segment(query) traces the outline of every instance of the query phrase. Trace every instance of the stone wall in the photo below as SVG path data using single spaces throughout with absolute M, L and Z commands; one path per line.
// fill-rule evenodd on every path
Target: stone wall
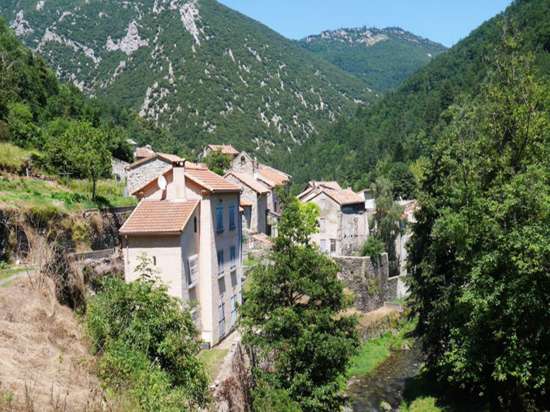
M 147 183 L 158 177 L 171 168 L 171 164 L 161 159 L 155 159 L 144 163 L 132 169 L 128 170 L 127 183 L 127 190 L 130 195 L 137 189 L 138 189 Z
M 339 277 L 343 282 L 346 288 L 353 292 L 354 296 L 354 305 L 358 310 L 366 312 L 374 310 L 384 305 L 384 302 L 393 300 L 397 298 L 398 282 L 399 277 L 389 278 L 389 271 L 388 256 L 384 252 L 377 261 L 373 261 L 370 257 L 344 256 L 334 257 L 335 262 L 340 266 L 340 270 Z

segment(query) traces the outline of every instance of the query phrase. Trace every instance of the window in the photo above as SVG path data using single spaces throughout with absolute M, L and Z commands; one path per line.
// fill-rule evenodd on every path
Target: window
M 224 272 L 224 251 L 222 250 L 218 250 L 217 253 L 218 271 L 218 276 L 223 276 Z
M 198 278 L 198 256 L 196 255 L 192 255 L 194 256 L 189 257 L 187 261 L 188 268 L 187 275 L 187 283 L 189 288 L 191 288 L 195 286 Z
M 226 291 L 225 278 L 224 276 L 218 278 L 218 288 L 220 297 L 223 297 Z
M 326 253 L 328 252 L 327 241 L 326 239 L 322 239 L 321 238 L 320 245 L 321 252 Z
M 336 241 L 335 239 L 331 239 L 330 242 L 330 251 L 331 253 L 335 253 L 336 251 Z
M 223 233 L 224 229 L 223 220 L 223 212 L 224 208 L 223 205 L 221 205 L 216 207 L 216 232 L 219 233 Z
M 326 222 L 325 218 L 320 218 L 319 221 L 319 229 L 320 233 L 325 233 L 326 229 Z
M 246 164 L 246 160 L 245 156 L 242 156 L 240 160 L 242 166 L 244 166 Z
M 196 215 L 193 220 L 194 232 L 195 233 L 197 233 L 198 229 L 198 224 Z
M 219 334 L 220 338 L 224 337 L 225 335 L 225 307 L 223 301 L 218 307 L 218 314 L 219 322 L 218 320 Z
M 156 266 L 157 264 L 157 260 L 156 256 L 154 256 L 152 257 L 153 263 L 153 265 Z
M 234 205 L 232 205 L 228 207 L 229 213 L 229 230 L 235 230 L 236 228 L 236 218 L 235 213 L 236 209 Z
M 230 263 L 232 268 L 235 268 L 237 262 L 236 251 L 237 250 L 236 246 L 231 246 L 230 249 Z

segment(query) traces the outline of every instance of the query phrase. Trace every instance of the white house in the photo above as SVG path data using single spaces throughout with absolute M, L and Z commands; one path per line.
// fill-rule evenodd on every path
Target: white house
M 195 305 L 194 318 L 204 341 L 214 345 L 228 333 L 235 324 L 237 317 L 237 306 L 241 303 L 242 265 L 241 241 L 242 237 L 241 221 L 239 217 L 240 187 L 222 178 L 206 168 L 183 161 L 177 161 L 158 178 L 154 178 L 132 192 L 141 201 L 121 229 L 125 267 L 125 280 L 131 281 L 137 278 L 136 268 L 142 254 L 149 256 L 158 270 L 161 281 L 166 284 L 171 295 Z
M 305 190 L 298 197 L 299 201 L 315 203 L 319 208 L 320 212 L 319 221 L 319 232 L 312 235 L 312 241 L 318 245 L 323 252 L 333 256 L 347 256 L 359 252 L 369 235 L 368 217 L 365 207 L 365 201 L 363 196 L 349 189 L 344 189 L 336 182 L 325 182 L 311 181 Z

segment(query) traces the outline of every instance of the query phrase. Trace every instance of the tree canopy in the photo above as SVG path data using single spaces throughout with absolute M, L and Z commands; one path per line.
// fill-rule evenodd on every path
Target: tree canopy
M 495 406 L 508 410 L 542 410 L 550 404 L 550 310 L 550 102 L 548 89 L 539 83 L 533 73 L 533 59 L 520 54 L 513 40 L 507 39 L 491 66 L 491 72 L 478 97 L 452 106 L 445 115 L 450 120 L 434 150 L 422 183 L 420 206 L 409 253 L 412 278 L 410 285 L 412 307 L 419 316 L 418 331 L 428 358 L 427 366 L 439 380 L 455 388 L 466 388 L 475 396 L 487 397 Z
M 341 312 L 349 306 L 341 283 L 336 276 L 338 269 L 335 263 L 309 242 L 311 231 L 311 210 L 305 211 L 295 198 L 286 203 L 279 225 L 277 237 L 267 263 L 259 264 L 252 269 L 241 312 L 244 342 L 252 348 L 255 358 L 253 373 L 256 381 L 255 404 L 273 408 L 277 405 L 278 410 L 331 411 L 337 410 L 343 404 L 342 391 L 344 387 L 343 375 L 350 359 L 358 345 L 354 318 L 346 316 Z

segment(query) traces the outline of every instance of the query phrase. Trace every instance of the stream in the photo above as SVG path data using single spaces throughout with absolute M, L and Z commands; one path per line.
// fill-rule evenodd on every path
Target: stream
M 410 350 L 393 351 L 390 356 L 371 373 L 366 377 L 355 379 L 348 388 L 351 407 L 354 412 L 385 412 L 390 410 L 389 408 L 385 409 L 380 405 L 384 402 L 392 406 L 392 411 L 397 411 L 402 400 L 407 380 L 416 376 L 419 372 L 422 362 L 421 353 L 417 344 Z

